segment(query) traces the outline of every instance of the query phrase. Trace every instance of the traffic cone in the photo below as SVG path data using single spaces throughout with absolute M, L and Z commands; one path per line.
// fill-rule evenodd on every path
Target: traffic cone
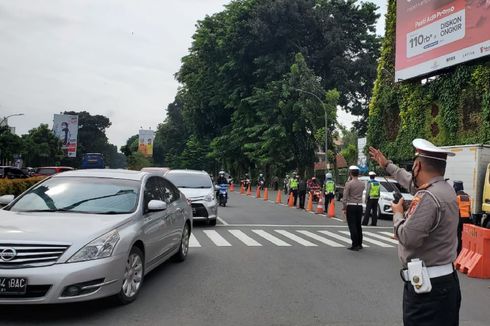
M 265 188 L 264 191 L 264 201 L 268 201 L 269 197 L 268 194 L 268 188 Z
M 308 212 L 312 211 L 313 207 L 313 197 L 311 192 L 310 192 L 308 197 L 308 201 L 306 209 L 307 213 Z
M 245 189 L 243 183 L 241 183 L 240 188 L 240 194 L 244 194 L 245 193 Z
M 323 200 L 323 196 L 321 196 L 320 195 L 319 200 L 317 205 L 316 214 L 324 214 L 324 207 Z
M 276 197 L 276 204 L 281 204 L 282 202 L 282 196 L 281 198 L 282 192 L 279 190 Z
M 260 189 L 261 188 L 257 187 L 256 192 L 256 198 L 261 198 Z
M 328 217 L 331 218 L 335 217 L 335 202 L 334 198 L 332 198 L 329 204 L 328 209 Z
M 251 185 L 249 185 L 246 193 L 248 197 L 249 196 L 251 195 Z
M 235 190 L 235 185 L 232 183 L 230 186 L 230 192 L 234 192 Z
M 294 207 L 294 197 L 292 191 L 289 196 L 288 202 L 288 206 L 290 207 Z

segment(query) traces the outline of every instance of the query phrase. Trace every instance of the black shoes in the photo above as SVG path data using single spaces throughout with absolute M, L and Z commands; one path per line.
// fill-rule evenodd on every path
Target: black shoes
M 346 249 L 353 251 L 359 251 L 359 248 L 357 247 L 349 247 Z

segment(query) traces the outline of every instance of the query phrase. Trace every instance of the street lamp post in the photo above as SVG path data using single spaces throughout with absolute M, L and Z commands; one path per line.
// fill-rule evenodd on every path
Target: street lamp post
M 19 114 L 12 114 L 5 117 L 0 121 L 0 126 L 1 126 L 3 122 L 7 120 L 8 118 L 16 116 L 22 116 L 25 114 L 21 113 L 17 113 Z
M 327 155 L 328 148 L 328 124 L 327 111 L 326 104 L 315 94 L 311 92 L 300 89 L 295 89 L 296 91 L 305 93 L 310 95 L 317 99 L 321 104 L 323 108 L 324 112 L 325 128 L 325 172 L 327 171 L 328 159 L 328 153 Z

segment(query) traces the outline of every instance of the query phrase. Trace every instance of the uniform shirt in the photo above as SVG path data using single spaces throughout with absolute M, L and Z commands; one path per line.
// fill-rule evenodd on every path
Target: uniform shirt
M 306 192 L 307 188 L 306 182 L 304 180 L 300 180 L 298 186 L 298 191 L 301 192 Z
M 343 194 L 343 198 L 342 200 L 344 209 L 346 209 L 347 205 L 355 203 L 356 204 L 362 204 L 362 195 L 365 188 L 365 184 L 357 178 L 353 178 L 352 180 L 348 181 L 345 185 Z
M 417 191 L 409 209 L 403 214 L 398 213 L 394 214 L 394 233 L 399 242 L 398 255 L 404 268 L 411 259 L 419 258 L 428 266 L 438 266 L 453 263 L 457 254 L 457 233 L 459 213 L 455 192 L 442 176 L 435 177 L 417 190 L 412 182 L 411 174 L 391 163 L 385 169 L 404 187 L 413 191 Z M 440 203 L 440 220 L 437 226 L 439 209 L 433 197 L 425 191 L 432 193 Z

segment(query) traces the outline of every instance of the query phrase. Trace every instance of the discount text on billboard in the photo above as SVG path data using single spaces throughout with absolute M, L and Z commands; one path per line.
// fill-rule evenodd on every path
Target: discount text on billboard
M 490 54 L 490 0 L 397 0 L 396 43 L 395 81 L 399 81 L 422 75 L 426 75 L 438 70 L 485 56 Z
M 76 157 L 77 147 L 78 121 L 78 115 L 72 115 L 54 114 L 53 133 L 61 140 L 62 144 L 62 149 L 65 154 L 65 157 Z
M 139 144 L 138 151 L 147 157 L 152 157 L 153 155 L 153 144 L 155 136 L 155 132 L 151 130 L 139 130 Z

